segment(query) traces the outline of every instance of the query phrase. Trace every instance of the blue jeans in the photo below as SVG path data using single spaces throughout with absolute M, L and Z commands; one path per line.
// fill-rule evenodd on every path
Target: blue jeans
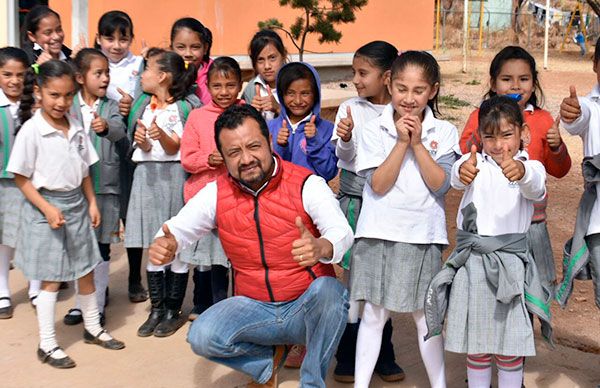
M 298 299 L 287 302 L 263 302 L 241 296 L 226 299 L 212 306 L 197 318 L 190 327 L 187 340 L 196 354 L 249 375 L 258 383 L 266 383 L 270 378 L 274 369 L 273 361 L 274 345 L 289 344 L 306 344 L 307 352 L 301 368 L 301 379 L 300 383 L 302 387 L 325 387 L 325 379 L 331 359 L 346 325 L 348 306 L 348 292 L 340 282 L 331 277 L 320 277 L 313 281 L 309 287 Z

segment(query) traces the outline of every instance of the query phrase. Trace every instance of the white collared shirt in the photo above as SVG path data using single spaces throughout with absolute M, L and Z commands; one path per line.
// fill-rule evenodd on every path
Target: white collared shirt
M 90 129 L 91 123 L 94 118 L 94 112 L 97 112 L 98 107 L 100 99 L 98 97 L 94 102 L 91 107 L 86 104 L 80 91 L 78 94 L 78 98 L 80 102 L 80 107 L 82 116 L 83 126 L 84 129 L 89 131 Z
M 62 46 L 59 56 L 58 60 L 65 61 L 67 58 L 63 51 L 62 50 Z M 40 50 L 44 51 L 43 49 L 38 43 L 34 43 L 33 46 L 33 50 Z
M 147 105 L 143 113 L 141 120 L 144 125 L 149 128 L 154 117 L 156 116 L 156 125 L 160 128 L 170 137 L 175 132 L 181 140 L 183 130 L 183 126 L 180 118 L 179 111 L 176 104 L 172 103 L 163 108 L 152 111 L 151 104 Z M 132 156 L 133 162 L 154 161 L 164 162 L 167 161 L 180 161 L 180 151 L 173 155 L 166 154 L 163 148 L 158 140 L 148 138 L 152 146 L 150 152 L 145 152 L 140 149 L 134 141 L 135 150 Z
M 315 175 L 310 175 L 305 182 L 302 191 L 303 206 L 322 236 L 333 244 L 333 257 L 320 259 L 322 263 L 339 263 L 353 242 L 352 231 L 339 206 L 337 199 L 323 178 Z M 216 222 L 217 196 L 217 183 L 214 181 L 209 183 L 202 189 L 181 209 L 177 215 L 166 222 L 171 232 L 175 237 L 178 243 L 178 252 L 190 246 L 217 226 Z M 157 232 L 156 237 L 163 236 L 162 229 Z M 278 170 L 276 165 L 273 175 Z
M 122 95 L 117 90 L 118 87 L 134 98 L 136 86 L 141 75 L 140 72 L 140 67 L 143 60 L 142 56 L 136 56 L 129 52 L 122 60 L 116 63 L 109 61 L 110 81 L 107 91 L 107 97 L 116 101 L 121 101 Z
M 254 78 L 254 86 L 259 85 L 260 89 L 260 93 L 259 97 L 265 97 L 269 95 L 267 88 L 267 84 L 260 75 L 259 75 Z M 272 120 L 275 116 L 275 112 L 271 111 L 262 111 L 262 115 L 266 121 Z M 271 89 L 271 93 L 277 102 L 280 103 L 278 95 L 276 89 Z M 249 100 L 248 104 L 252 103 Z
M 47 122 L 42 115 L 41 109 L 38 109 L 30 120 L 24 123 L 15 139 L 7 169 L 7 171 L 28 177 L 36 189 L 44 188 L 53 191 L 69 191 L 81 186 L 82 180 L 88 175 L 89 167 L 99 160 L 87 133 L 79 122 L 67 116 L 70 126 L 66 137 Z
M 361 133 L 361 129 L 367 122 L 380 116 L 386 105 L 373 104 L 364 98 L 359 97 L 355 97 L 343 102 L 339 107 L 336 115 L 332 140 L 336 146 L 336 155 L 338 159 L 337 167 L 356 173 L 356 160 L 357 138 Z M 337 127 L 340 121 L 347 117 L 347 109 L 348 105 L 351 109 L 351 114 L 354 125 L 352 132 L 352 136 L 349 142 L 342 141 L 337 134 Z
M 4 90 L 0 89 L 0 107 L 4 107 L 8 106 L 10 112 L 13 119 L 16 122 L 18 118 L 18 110 L 20 105 L 20 101 L 14 102 L 10 101 L 3 91 Z
M 600 116 L 600 85 L 596 84 L 590 93 L 585 97 L 578 97 L 581 109 L 581 116 L 573 122 L 569 124 L 561 120 L 561 123 L 568 132 L 573 135 L 578 135 L 582 138 L 584 157 L 591 157 L 600 154 Z M 600 233 L 600 194 L 594 203 L 592 210 L 588 228 L 586 235 Z M 596 191 L 600 193 L 600 183 L 596 183 Z
M 427 186 L 422 177 L 412 149 L 408 147 L 397 180 L 390 190 L 382 196 L 373 192 L 369 183 L 365 184 L 363 191 L 363 203 L 355 235 L 361 237 L 416 244 L 448 244 L 445 219 L 444 198 L 435 196 Z M 397 134 L 393 117 L 393 105 L 387 104 L 381 115 L 365 124 L 358 142 L 356 166 L 358 175 L 365 176 L 384 162 L 397 142 Z M 451 153 L 456 153 L 458 149 L 458 135 L 456 127 L 447 121 L 436 119 L 431 109 L 427 106 L 422 124 L 422 143 L 435 161 Z
M 479 235 L 492 236 L 513 233 L 526 233 L 530 226 L 533 213 L 533 202 L 542 200 L 546 194 L 545 182 L 546 174 L 544 166 L 538 161 L 528 159 L 527 151 L 519 151 L 514 158 L 522 161 L 525 167 L 525 174 L 522 179 L 516 182 L 510 182 L 504 175 L 500 167 L 487 153 L 477 154 L 477 167 L 479 171 L 476 177 L 470 185 L 466 186 L 460 182 L 459 175 L 460 166 L 470 157 L 470 153 L 465 154 L 453 165 L 451 177 L 451 186 L 464 192 L 459 208 L 462 209 L 473 202 L 477 210 L 477 227 Z M 457 217 L 457 227 L 462 230 L 463 214 L 459 209 Z

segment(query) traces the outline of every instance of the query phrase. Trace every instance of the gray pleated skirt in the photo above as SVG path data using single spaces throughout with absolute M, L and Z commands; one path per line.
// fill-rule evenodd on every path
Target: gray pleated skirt
M 544 221 L 531 224 L 527 234 L 527 239 L 530 252 L 537 267 L 543 287 L 544 286 L 548 287 L 548 290 L 553 291 L 555 287 L 556 277 L 556 273 L 553 253 L 550 238 L 547 227 L 547 223 Z
M 16 246 L 20 222 L 21 211 L 25 202 L 25 198 L 22 193 L 17 187 L 13 179 L 0 179 L 0 244 L 15 248 Z
M 20 229 L 15 252 L 15 265 L 22 270 L 26 278 L 47 281 L 70 281 L 78 279 L 92 271 L 98 263 L 102 261 L 98 248 L 97 241 L 90 220 L 88 210 L 88 203 L 80 188 L 66 192 L 40 190 L 40 194 L 52 205 L 60 209 L 65 220 L 65 224 L 57 229 L 51 229 L 44 215 L 33 205 L 29 201 L 25 202 L 21 215 Z
M 219 265 L 229 267 L 229 262 L 220 241 L 216 230 L 213 230 L 204 236 L 189 248 L 181 252 L 180 259 L 182 261 L 194 265 L 200 265 L 204 266 Z
M 185 172 L 179 162 L 139 162 L 135 170 L 127 213 L 125 233 L 125 247 L 148 248 L 153 241 L 156 234 L 161 228 L 164 222 L 175 216 L 184 205 L 183 194 L 183 187 L 185 180 Z
M 521 285 L 523 292 L 521 296 L 514 298 L 509 304 L 504 304 L 497 301 L 491 285 L 487 281 L 481 256 L 473 254 L 468 260 L 465 265 L 458 270 L 452 284 L 448 306 L 445 345 L 446 350 L 457 353 L 476 354 L 497 354 L 509 356 L 535 356 L 534 335 L 531 322 L 529 318 L 524 299 L 524 265 L 521 259 L 515 256 L 508 256 L 505 260 L 508 272 L 512 274 Z
M 359 238 L 355 243 L 352 258 L 350 287 L 352 300 L 364 300 L 392 311 L 399 312 L 412 312 L 423 309 L 426 290 L 431 280 L 441 268 L 443 246 L 438 244 L 412 244 L 365 238 Z
M 99 243 L 106 244 L 120 243 L 120 200 L 119 195 L 111 194 L 96 194 L 96 198 L 99 210 L 101 214 L 101 223 L 99 227 L 95 229 L 96 237 Z

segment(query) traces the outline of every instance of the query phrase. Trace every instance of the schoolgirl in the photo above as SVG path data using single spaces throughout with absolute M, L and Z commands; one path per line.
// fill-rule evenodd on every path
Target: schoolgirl
M 70 61 L 72 51 L 63 44 L 65 34 L 61 22 L 59 14 L 47 6 L 41 5 L 37 5 L 28 12 L 24 20 L 21 36 L 21 44 L 28 56 L 30 63 L 34 63 L 41 64 L 51 59 L 56 59 L 66 61 Z

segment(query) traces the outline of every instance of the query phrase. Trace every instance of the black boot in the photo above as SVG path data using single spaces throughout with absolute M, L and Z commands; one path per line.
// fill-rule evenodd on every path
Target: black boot
M 154 335 L 157 337 L 166 337 L 175 333 L 185 322 L 187 317 L 182 316 L 181 308 L 187 287 L 188 277 L 188 272 L 180 274 L 168 271 L 167 280 L 167 292 L 165 302 L 166 311 L 162 320 L 154 330 Z
M 333 377 L 336 381 L 344 383 L 354 383 L 355 363 L 356 345 L 359 323 L 347 323 L 346 327 L 339 343 L 336 354 L 337 364 L 335 368 Z
M 211 272 L 212 303 L 215 304 L 227 298 L 228 294 L 229 284 L 229 270 L 227 267 L 219 265 L 213 265 Z
M 161 321 L 165 314 L 165 273 L 162 271 L 152 272 L 154 271 L 147 271 L 147 280 L 150 293 L 151 307 L 151 311 L 148 318 L 139 328 L 137 332 L 138 336 L 145 337 L 152 335 L 156 327 Z
M 403 370 L 395 361 L 395 356 L 392 341 L 392 329 L 391 319 L 388 319 L 384 327 L 380 352 L 375 368 L 375 372 L 379 375 L 382 380 L 389 382 L 401 381 L 405 378 L 405 374 Z
M 193 298 L 193 302 L 194 306 L 189 316 L 190 321 L 196 318 L 212 305 L 213 301 L 213 297 L 211 283 L 212 270 L 200 272 L 196 267 L 193 272 L 194 291 Z

